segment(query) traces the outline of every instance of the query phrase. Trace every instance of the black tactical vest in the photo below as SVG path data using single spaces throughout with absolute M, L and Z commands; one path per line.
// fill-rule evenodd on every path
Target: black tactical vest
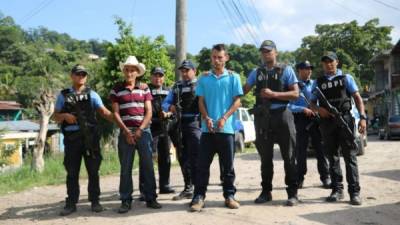
M 91 88 L 87 87 L 79 94 L 72 92 L 72 89 L 65 89 L 60 92 L 64 97 L 65 102 L 63 107 L 60 113 L 69 113 L 77 117 L 78 117 L 78 111 L 79 109 L 83 121 L 86 121 L 86 125 L 92 127 L 96 127 L 97 123 L 96 115 L 95 110 L 92 106 L 91 102 L 90 89 Z M 62 125 L 62 131 L 65 132 L 64 128 L 73 124 L 69 124 L 64 121 Z
M 153 120 L 155 119 L 159 119 L 159 114 L 162 110 L 162 103 L 164 99 L 165 99 L 169 92 L 169 88 L 163 85 L 162 87 L 158 88 L 151 84 L 148 85 L 151 92 L 153 98 L 152 103 L 152 116 Z
M 340 112 L 350 111 L 352 107 L 351 104 L 351 94 L 347 92 L 346 87 L 346 82 L 345 75 L 339 75 L 332 79 L 333 80 L 327 80 L 329 79 L 325 76 L 320 76 L 317 80 L 317 85 L 332 106 L 336 107 Z
M 272 90 L 272 91 L 281 92 L 287 91 L 287 89 L 281 81 L 280 78 L 281 77 L 286 66 L 284 65 L 277 65 L 279 66 L 275 66 L 273 70 L 267 71 L 266 68 L 262 67 L 257 68 L 256 73 L 256 86 L 255 91 L 256 101 L 256 105 L 264 104 L 262 103 L 264 102 L 260 94 L 261 90 L 264 88 L 268 88 Z M 289 102 L 290 101 L 286 101 L 277 99 L 271 99 L 271 104 L 288 104 Z
M 184 82 L 180 81 L 178 81 L 174 87 L 174 104 L 177 104 L 178 100 L 177 94 L 179 93 L 180 102 L 182 109 L 182 114 L 197 114 L 199 113 L 198 104 L 198 98 L 195 94 L 195 92 L 196 82 L 191 82 L 188 84 L 184 84 Z

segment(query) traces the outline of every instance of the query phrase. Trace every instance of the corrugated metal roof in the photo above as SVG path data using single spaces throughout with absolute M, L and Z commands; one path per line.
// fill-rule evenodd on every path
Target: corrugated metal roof
M 13 101 L 0 101 L 0 110 L 17 110 L 22 109 L 21 106 L 22 105 L 17 102 Z
M 19 121 L 1 121 L 0 124 L 0 130 L 13 131 L 38 131 L 40 127 L 39 128 L 39 124 L 28 120 L 23 120 Z M 59 130 L 57 124 L 49 124 L 49 130 Z

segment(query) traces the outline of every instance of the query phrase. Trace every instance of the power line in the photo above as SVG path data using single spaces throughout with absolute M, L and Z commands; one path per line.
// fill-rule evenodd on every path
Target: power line
M 219 9 L 229 23 L 229 25 L 230 25 L 237 40 L 237 41 L 241 42 L 245 42 L 245 40 L 241 34 L 240 32 L 234 32 L 235 28 L 235 26 L 232 20 L 229 16 L 227 12 L 224 11 L 221 1 L 216 1 Z
M 368 20 L 368 18 L 354 10 L 341 3 L 338 1 L 334 0 L 330 0 L 330 2 L 332 2 L 342 8 L 349 12 L 350 12 L 359 16 L 363 18 L 364 19 Z
M 233 22 L 231 23 L 234 24 L 234 29 L 236 29 L 236 27 L 240 27 L 241 24 L 239 19 L 235 16 L 227 5 L 224 0 L 220 0 L 221 3 L 223 7 L 228 15 L 229 19 Z M 243 32 L 242 34 L 242 30 L 238 29 L 237 28 L 237 33 L 240 35 L 244 42 L 246 41 L 246 37 Z
M 137 1 L 138 0 L 133 0 L 132 4 L 131 13 L 130 11 L 130 16 L 131 24 L 133 24 L 133 20 L 135 12 Z
M 257 38 L 255 36 L 253 32 L 249 27 L 248 25 L 252 25 L 247 23 L 246 22 L 246 21 L 244 17 L 234 1 L 232 0 L 231 2 L 233 6 L 234 10 L 235 10 L 238 17 L 242 22 L 245 27 L 245 28 L 249 33 L 249 34 L 252 38 L 254 42 L 254 43 L 257 47 L 258 43 Z
M 399 11 L 400 11 L 400 9 L 392 5 L 382 1 L 378 0 L 372 0 L 378 3 L 394 10 Z
M 245 18 L 249 24 L 253 24 L 253 27 L 260 27 L 260 24 L 255 20 L 251 21 L 249 16 L 248 15 L 248 10 L 246 10 L 246 8 L 249 9 L 249 7 L 244 7 L 240 0 L 237 0 L 237 2 L 239 6 L 240 9 L 244 9 L 242 11 Z M 260 37 L 259 32 L 257 32 L 253 30 L 253 33 L 257 36 L 258 40 L 259 42 L 261 38 Z M 252 14 L 251 11 L 250 14 Z M 252 18 L 254 19 L 253 16 Z M 253 23 L 254 21 L 254 25 Z
M 21 24 L 24 24 L 32 18 L 39 13 L 45 8 L 53 2 L 55 0 L 45 0 L 40 3 L 26 15 L 22 18 L 22 20 Z

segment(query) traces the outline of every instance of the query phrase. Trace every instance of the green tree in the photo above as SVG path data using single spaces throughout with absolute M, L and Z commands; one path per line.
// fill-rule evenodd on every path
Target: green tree
M 300 48 L 295 51 L 297 61 L 309 60 L 315 65 L 320 65 L 320 58 L 323 54 L 324 51 L 335 51 L 339 57 L 340 65 L 345 71 L 354 75 L 359 84 L 364 85 L 369 84 L 373 79 L 374 73 L 373 69 L 367 62 L 376 54 L 391 47 L 391 42 L 390 34 L 393 28 L 390 26 L 379 26 L 379 19 L 373 19 L 362 25 L 358 25 L 357 21 L 353 21 L 346 23 L 327 25 L 316 25 L 315 31 L 317 35 L 313 35 L 304 37 Z M 314 74 L 318 74 L 322 73 L 321 68 L 318 66 Z

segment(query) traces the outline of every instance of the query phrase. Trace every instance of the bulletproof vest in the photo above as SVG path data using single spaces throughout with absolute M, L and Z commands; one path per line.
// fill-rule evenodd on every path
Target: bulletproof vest
M 191 82 L 187 84 L 181 81 L 177 82 L 174 89 L 175 91 L 175 96 L 174 103 L 177 104 L 178 100 L 178 98 L 177 94 L 179 93 L 180 104 L 182 108 L 182 113 L 185 114 L 197 114 L 199 113 L 198 104 L 198 99 L 195 93 L 196 82 Z
M 327 80 L 329 79 L 325 76 L 320 76 L 317 80 L 317 85 L 322 92 L 325 96 L 330 104 L 342 112 L 351 110 L 351 94 L 347 92 L 346 87 L 346 83 L 345 76 L 343 75 L 339 75 L 332 79 L 333 80 Z
M 256 105 L 264 104 L 262 103 L 264 102 L 260 94 L 261 90 L 265 88 L 268 88 L 276 92 L 282 92 L 287 91 L 287 88 L 285 88 L 283 83 L 281 82 L 280 77 L 281 77 L 286 66 L 284 65 L 277 65 L 279 66 L 275 66 L 272 70 L 267 71 L 265 67 L 261 67 L 257 68 L 256 73 L 256 86 L 255 91 L 256 101 Z M 289 102 L 290 101 L 286 101 L 277 99 L 271 99 L 271 104 L 288 104 Z
M 160 87 L 155 87 L 154 85 L 150 84 L 148 85 L 151 92 L 153 98 L 152 103 L 152 118 L 154 119 L 159 118 L 159 114 L 162 110 L 162 103 L 164 99 L 165 99 L 169 92 L 169 88 L 168 88 L 165 86 L 164 85 L 159 88 Z
M 95 110 L 92 106 L 90 93 L 91 89 L 87 87 L 80 93 L 75 93 L 70 89 L 65 89 L 60 92 L 64 97 L 65 101 L 64 106 L 61 111 L 63 113 L 69 113 L 73 115 L 78 119 L 78 115 L 80 111 L 80 113 L 83 121 L 86 121 L 86 125 L 94 128 L 97 124 L 97 122 Z M 64 121 L 62 125 L 62 130 L 64 133 L 64 128 L 73 124 L 69 124 Z

